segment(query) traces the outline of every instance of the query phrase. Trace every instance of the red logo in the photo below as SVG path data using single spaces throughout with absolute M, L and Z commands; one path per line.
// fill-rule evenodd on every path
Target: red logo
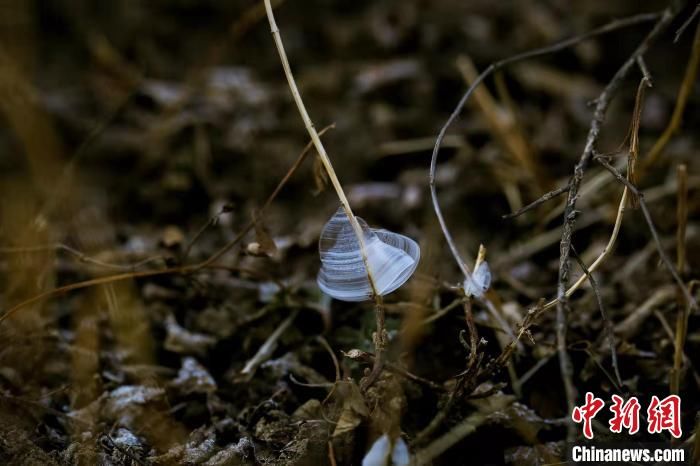
M 610 431 L 616 433 L 621 433 L 623 428 L 627 429 L 629 434 L 632 435 L 639 431 L 639 417 L 640 405 L 636 397 L 631 397 L 628 401 L 623 404 L 623 398 L 617 395 L 612 395 L 613 405 L 609 408 L 613 413 L 613 417 L 609 420 Z
M 662 400 L 653 395 L 650 404 L 647 410 L 648 420 L 648 433 L 659 433 L 667 429 L 675 438 L 679 438 L 682 434 L 680 423 L 680 405 L 681 401 L 679 396 L 675 395 L 670 395 Z
M 682 433 L 680 421 L 680 410 L 681 398 L 676 395 L 670 395 L 661 400 L 656 395 L 652 397 L 647 409 L 647 416 L 648 420 L 647 429 L 648 433 L 653 434 L 667 431 L 676 438 L 681 437 Z M 612 395 L 612 404 L 609 408 L 613 415 L 608 423 L 610 431 L 614 433 L 622 433 L 625 428 L 630 436 L 635 434 L 640 430 L 639 416 L 641 405 L 636 397 L 632 397 L 626 401 L 618 395 Z M 593 392 L 586 392 L 585 397 L 585 404 L 574 407 L 571 417 L 574 422 L 583 424 L 582 428 L 583 434 L 587 439 L 593 439 L 592 420 L 605 405 L 603 400 L 594 396 Z
M 603 408 L 605 404 L 603 400 L 594 396 L 592 392 L 587 392 L 585 396 L 586 402 L 582 407 L 575 407 L 572 413 L 572 418 L 574 422 L 579 423 L 583 422 L 583 434 L 588 439 L 593 439 L 592 424 L 592 420 L 599 411 Z

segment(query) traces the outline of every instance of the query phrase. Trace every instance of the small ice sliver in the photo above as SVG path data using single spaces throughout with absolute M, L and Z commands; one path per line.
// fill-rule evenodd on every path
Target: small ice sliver
M 391 466 L 408 466 L 410 462 L 410 455 L 408 447 L 402 438 L 398 437 L 393 443 L 393 449 L 388 435 L 384 434 L 376 440 L 364 457 L 362 462 L 362 466 L 387 466 L 391 463 Z M 389 458 L 392 461 L 389 463 Z
M 490 269 L 487 262 L 483 260 L 477 267 L 471 277 L 467 278 L 464 282 L 464 291 L 467 296 L 473 296 L 477 298 L 482 298 L 490 286 L 492 277 Z
M 326 224 L 320 236 L 319 247 L 321 266 L 317 279 L 320 290 L 334 298 L 345 301 L 364 301 L 371 297 L 372 291 L 357 237 L 345 212 L 341 206 Z M 420 249 L 416 242 L 405 236 L 381 229 L 370 228 L 360 217 L 356 218 L 363 232 L 368 264 L 378 293 L 383 296 L 396 290 L 409 279 L 417 267 L 420 257 Z

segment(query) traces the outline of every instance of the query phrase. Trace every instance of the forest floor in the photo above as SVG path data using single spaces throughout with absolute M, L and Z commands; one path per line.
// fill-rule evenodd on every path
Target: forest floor
M 580 34 L 632 15 L 663 12 L 667 2 L 456 1 L 275 1 L 275 15 L 299 88 L 354 211 L 370 225 L 409 236 L 421 246 L 421 261 L 409 282 L 384 298 L 388 342 L 383 371 L 367 386 L 375 358 L 373 302 L 341 302 L 322 294 L 317 284 L 320 232 L 340 205 L 294 105 L 261 2 L 204 0 L 80 2 L 7 0 L 0 12 L 0 464 L 360 465 L 379 436 L 406 443 L 416 464 L 558 464 L 566 459 L 566 439 L 584 441 L 580 425 L 571 423 L 571 410 L 589 391 L 607 402 L 592 426 L 597 441 L 627 441 L 630 437 L 608 431 L 610 396 L 637 397 L 643 407 L 639 442 L 670 442 L 669 432 L 646 433 L 646 408 L 652 396 L 680 395 L 681 446 L 700 445 L 695 429 L 700 405 L 700 314 L 687 297 L 700 298 L 700 99 L 700 29 L 692 1 L 675 12 L 651 41 L 644 40 L 662 16 L 650 17 L 551 54 L 514 63 L 484 80 L 445 135 L 437 160 L 436 187 L 447 227 L 470 268 L 482 244 L 494 278 L 482 299 L 464 297 L 463 277 L 438 223 L 429 189 L 429 168 L 436 137 L 471 82 L 491 63 Z M 576 189 L 569 182 L 596 125 L 594 109 L 609 104 L 608 108 Z M 641 43 L 649 46 L 611 92 L 605 87 Z M 516 217 L 504 217 L 559 187 L 561 194 Z M 606 160 L 633 184 L 627 188 L 604 167 Z M 583 278 L 564 303 L 555 301 L 559 292 Z

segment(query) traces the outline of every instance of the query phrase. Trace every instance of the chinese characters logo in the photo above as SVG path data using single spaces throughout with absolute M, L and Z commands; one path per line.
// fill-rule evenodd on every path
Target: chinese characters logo
M 647 432 L 651 434 L 667 431 L 675 438 L 681 437 L 682 433 L 680 422 L 680 397 L 676 395 L 670 395 L 661 400 L 653 395 L 646 411 L 647 417 Z M 609 408 L 613 415 L 608 423 L 611 432 L 620 433 L 625 429 L 630 436 L 639 432 L 640 424 L 639 417 L 641 406 L 637 398 L 632 397 L 626 401 L 618 395 L 612 395 L 612 404 Z M 575 407 L 571 415 L 574 422 L 582 424 L 583 435 L 588 439 L 593 439 L 592 420 L 605 405 L 604 400 L 596 397 L 590 391 L 585 394 L 585 404 Z

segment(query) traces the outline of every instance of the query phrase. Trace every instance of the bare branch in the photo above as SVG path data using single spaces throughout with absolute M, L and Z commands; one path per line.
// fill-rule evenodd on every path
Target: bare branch
M 557 292 L 557 345 L 567 398 L 567 404 L 571 413 L 575 402 L 575 389 L 569 376 L 571 362 L 566 351 L 567 288 L 569 279 L 570 265 L 569 260 L 572 236 L 577 216 L 576 205 L 578 198 L 578 191 L 584 176 L 585 171 L 594 153 L 594 149 L 609 105 L 630 69 L 637 63 L 638 58 L 644 55 L 654 40 L 667 28 L 678 11 L 682 6 L 676 2 L 672 2 L 642 42 L 617 71 L 597 99 L 594 113 L 583 152 L 575 167 L 574 172 L 569 184 L 569 189 L 564 213 L 562 233 L 560 244 L 560 259 Z M 575 424 L 568 422 L 567 438 L 572 441 L 575 437 Z
M 698 309 L 697 302 L 691 294 L 668 257 L 664 250 L 642 193 L 607 161 L 601 157 L 597 157 L 594 159 L 613 174 L 617 180 L 624 184 L 638 198 L 641 209 L 646 221 L 660 257 L 665 266 L 676 282 L 688 303 L 691 309 Z
M 487 68 L 476 78 L 463 95 L 448 119 L 439 131 L 432 153 L 429 178 L 429 182 L 433 206 L 441 228 L 453 256 L 465 278 L 470 278 L 470 273 L 468 267 L 462 258 L 448 229 L 438 201 L 435 183 L 435 175 L 439 151 L 448 129 L 460 114 L 466 103 L 477 87 L 494 72 L 509 65 L 532 58 L 557 52 L 575 45 L 585 40 L 623 28 L 655 20 L 661 16 L 657 13 L 651 13 L 637 15 L 623 19 L 614 21 L 594 30 L 548 46 L 518 54 L 492 64 Z
M 611 354 L 611 360 L 616 379 L 617 387 L 619 391 L 623 384 L 619 369 L 618 359 L 616 351 L 616 346 L 614 336 L 614 327 L 612 322 L 606 313 L 601 293 L 596 280 L 591 272 L 582 260 L 572 245 L 573 256 L 587 277 L 596 297 L 597 301 L 604 324 Z
M 569 191 L 569 187 L 570 186 L 566 185 L 548 192 L 536 200 L 531 203 L 512 213 L 508 214 L 502 216 L 503 219 L 507 219 L 514 218 L 521 215 L 558 196 Z

